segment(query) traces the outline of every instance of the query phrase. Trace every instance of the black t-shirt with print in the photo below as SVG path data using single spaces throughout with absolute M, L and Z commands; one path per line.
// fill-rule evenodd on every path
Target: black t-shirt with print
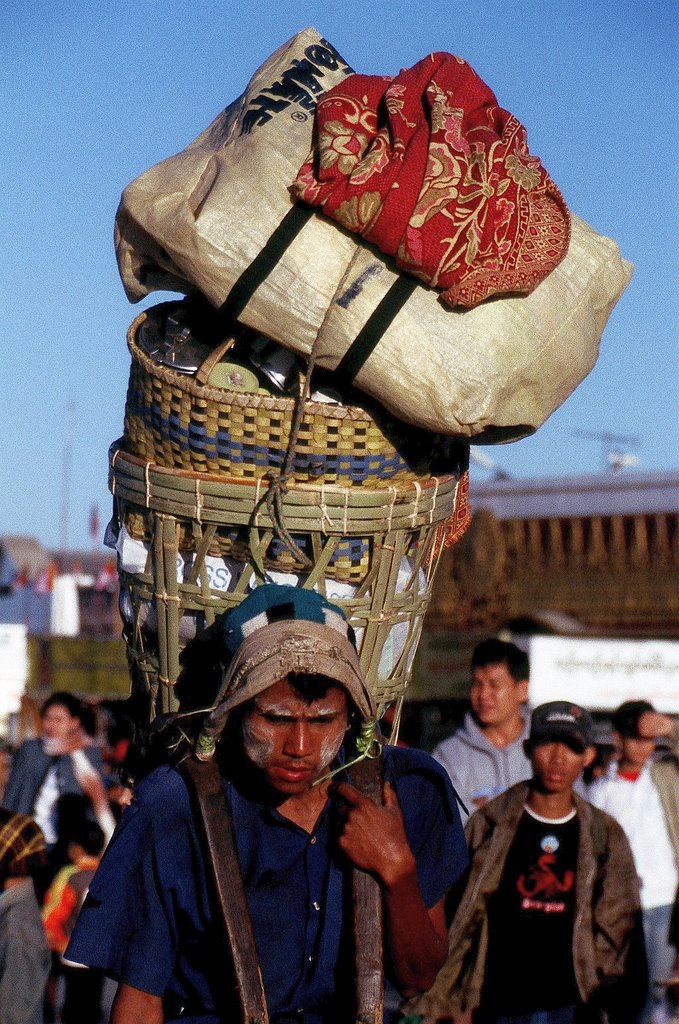
M 572 956 L 575 895 L 575 877 L 580 823 L 575 814 L 566 821 L 541 821 L 525 810 L 508 853 L 498 890 L 488 898 L 489 948 L 481 1004 L 483 1008 L 514 1015 L 554 1009 L 574 1004 L 578 998 Z

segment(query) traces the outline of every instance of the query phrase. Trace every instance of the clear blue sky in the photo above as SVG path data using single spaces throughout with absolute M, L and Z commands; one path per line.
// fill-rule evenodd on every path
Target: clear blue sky
M 599 444 L 573 436 L 577 429 L 638 436 L 641 469 L 656 470 L 679 466 L 677 269 L 676 18 L 664 0 L 568 0 L 564 3 L 432 0 L 426 5 L 396 0 L 290 3 L 219 3 L 208 0 L 62 0 L 5 0 L 0 7 L 0 343 L 2 354 L 0 533 L 28 533 L 50 546 L 60 542 L 64 506 L 69 509 L 68 546 L 88 546 L 88 511 L 97 504 L 103 524 L 111 507 L 106 485 L 106 448 L 121 433 L 128 368 L 125 331 L 138 309 L 128 304 L 118 277 L 112 242 L 115 210 L 123 187 L 147 167 L 184 147 L 239 93 L 262 60 L 299 29 L 313 24 L 360 72 L 394 74 L 436 49 L 465 57 L 527 128 L 530 149 L 542 159 L 572 209 L 602 233 L 613 237 L 637 269 L 605 332 L 599 362 L 587 380 L 531 439 L 485 451 L 514 476 L 596 472 L 602 467 Z M 71 437 L 73 453 L 68 490 L 63 489 L 64 450 Z

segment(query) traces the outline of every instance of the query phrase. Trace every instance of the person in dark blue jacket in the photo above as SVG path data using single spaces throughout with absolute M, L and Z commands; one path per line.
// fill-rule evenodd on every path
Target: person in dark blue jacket
M 48 850 L 53 850 L 58 838 L 58 805 L 61 797 L 77 795 L 87 797 L 92 807 L 93 816 L 105 818 L 107 833 L 111 819 L 103 781 L 101 752 L 93 743 L 83 727 L 84 708 L 78 697 L 66 691 L 59 691 L 52 694 L 45 702 L 41 710 L 42 734 L 41 738 L 26 740 L 16 751 L 3 797 L 3 804 L 6 808 L 34 818 L 44 835 Z
M 447 955 L 446 896 L 467 869 L 467 854 L 455 796 L 445 771 L 423 752 L 389 747 L 383 751 L 384 795 L 380 806 L 350 783 L 346 771 L 354 754 L 354 735 L 375 713 L 374 702 L 362 676 L 351 630 L 340 610 L 312 591 L 269 584 L 258 588 L 216 626 L 222 661 L 219 692 L 203 722 L 196 748 L 205 752 L 217 738 L 223 785 L 271 1024 L 339 1024 L 355 1020 L 351 894 L 352 868 L 368 872 L 380 883 L 385 927 L 385 970 L 403 996 L 425 990 Z M 230 1005 L 229 973 L 221 956 L 220 925 L 191 794 L 180 769 L 165 764 L 152 771 L 137 786 L 91 886 L 66 955 L 69 960 L 101 968 L 121 982 L 112 1015 L 112 1024 L 157 1024 L 170 1021 L 212 1024 L 240 1019 Z

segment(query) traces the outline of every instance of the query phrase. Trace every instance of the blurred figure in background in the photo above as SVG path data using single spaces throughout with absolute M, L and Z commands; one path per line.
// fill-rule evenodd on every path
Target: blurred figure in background
M 83 726 L 83 722 L 91 713 L 75 695 L 60 690 L 49 697 L 42 708 L 42 737 L 24 741 L 15 754 L 4 794 L 4 805 L 10 809 L 34 818 L 42 831 L 49 851 L 54 848 L 58 837 L 58 800 L 66 794 L 78 794 L 87 796 L 94 816 L 107 837 L 112 834 L 115 822 L 111 813 L 102 776 L 102 756 Z
M 675 960 L 673 972 L 667 980 L 667 1010 L 668 1024 L 679 1024 L 679 888 L 675 899 L 670 926 L 669 941 L 675 953 Z
M 64 979 L 64 997 L 60 1016 L 61 1024 L 99 1024 L 101 1013 L 103 975 L 100 971 L 71 964 L 62 957 L 104 849 L 105 837 L 99 825 L 84 818 L 72 830 L 72 837 L 68 847 L 68 864 L 57 873 L 46 895 L 43 910 L 43 922 L 50 950 L 56 955 L 58 970 Z
M 524 742 L 528 734 L 528 717 L 525 706 L 528 698 L 529 664 L 527 655 L 514 644 L 491 638 L 480 643 L 474 650 L 471 663 L 470 711 L 466 713 L 463 724 L 449 737 L 441 742 L 433 751 L 433 756 L 446 770 L 469 814 L 514 784 L 530 777 L 532 767 L 524 751 Z
M 588 788 L 594 781 L 605 776 L 610 768 L 611 763 L 617 759 L 618 752 L 612 728 L 606 721 L 594 721 L 594 735 L 595 757 L 591 764 L 584 768 L 582 780 L 582 792 L 579 794 L 588 797 Z
M 606 775 L 589 786 L 589 798 L 593 804 L 614 816 L 621 824 L 629 840 L 641 884 L 641 900 L 650 980 L 649 997 L 641 1019 L 646 1024 L 664 1024 L 664 991 L 656 982 L 664 982 L 672 973 L 676 956 L 669 940 L 670 921 L 679 878 L 679 732 L 671 717 L 657 713 L 648 701 L 638 700 L 622 703 L 611 719 L 620 754 L 619 760 L 611 764 Z M 658 739 L 670 745 L 664 752 L 655 752 Z
M 49 971 L 50 958 L 33 881 L 34 874 L 45 867 L 47 859 L 44 837 L 35 822 L 26 816 L 0 807 L 0 1021 L 4 1024 L 43 1024 L 43 999 Z

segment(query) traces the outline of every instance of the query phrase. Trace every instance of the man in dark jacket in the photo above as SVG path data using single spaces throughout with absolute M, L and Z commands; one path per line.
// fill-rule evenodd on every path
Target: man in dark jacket
M 137 786 L 92 884 L 66 954 L 67 959 L 97 967 L 121 980 L 112 1015 L 112 1024 L 156 1024 L 189 1021 L 211 1024 L 257 1019 L 275 1024 L 336 1024 L 354 1019 L 365 973 L 358 969 L 354 937 L 352 885 L 369 875 L 378 885 L 378 898 L 367 930 L 371 935 L 384 917 L 386 971 L 401 993 L 411 995 L 430 986 L 447 953 L 445 897 L 467 866 L 468 858 L 455 797 L 445 772 L 424 752 L 386 747 L 381 758 L 384 771 L 383 802 L 378 781 L 375 801 L 355 783 L 356 758 L 369 750 L 376 705 L 363 677 L 351 630 L 341 610 L 310 590 L 263 584 L 212 628 L 216 655 L 193 682 L 204 682 L 210 665 L 218 670 L 217 696 L 213 693 L 195 745 L 196 757 L 184 757 L 179 770 L 166 764 L 149 773 Z M 214 862 L 229 844 L 231 823 L 236 854 L 228 875 L 215 873 L 228 891 L 226 917 L 242 885 L 243 909 L 225 957 L 220 939 L 220 917 L 203 851 L 205 838 Z M 209 769 L 215 781 L 211 806 L 224 793 L 213 842 L 202 832 L 210 815 L 194 813 L 196 773 Z M 249 983 L 260 1011 L 242 1013 L 233 1004 L 234 985 L 228 962 L 237 974 L 239 962 L 262 972 Z M 367 973 L 378 972 L 369 997 L 378 996 L 382 953 L 375 953 Z M 255 949 L 244 949 L 250 921 Z M 199 718 L 177 718 L 185 730 Z
M 530 1024 L 539 1018 L 542 1024 L 572 1024 L 577 1014 L 606 1015 L 609 1022 L 632 1022 L 644 1002 L 646 987 L 638 882 L 628 841 L 616 821 L 577 796 L 572 786 L 594 755 L 592 719 L 581 707 L 564 702 L 553 702 L 534 709 L 526 748 L 532 764 L 532 779 L 517 784 L 476 812 L 465 828 L 472 859 L 469 881 L 449 933 L 449 956 L 432 989 L 412 1005 L 413 1013 L 470 1021 L 486 1024 Z

